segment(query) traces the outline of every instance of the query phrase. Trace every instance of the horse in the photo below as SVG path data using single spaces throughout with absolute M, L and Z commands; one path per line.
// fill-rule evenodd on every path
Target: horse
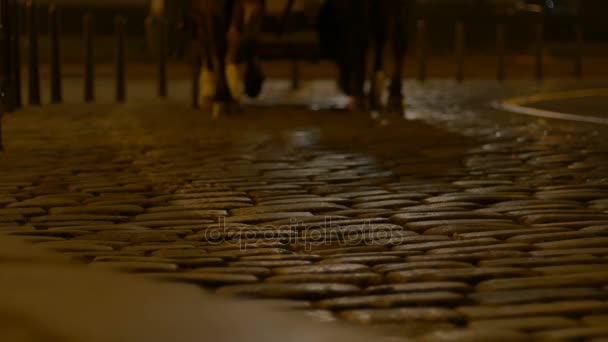
M 404 106 L 402 91 L 403 66 L 408 44 L 408 17 L 411 13 L 414 5 L 412 0 L 325 0 L 319 14 L 319 33 L 320 49 L 324 57 L 334 60 L 338 68 L 338 83 L 342 91 L 351 98 L 350 108 L 357 111 L 370 107 L 375 111 L 381 110 L 385 81 L 385 53 L 388 43 L 392 54 L 393 66 L 390 81 L 388 101 L 388 106 L 390 110 L 402 111 Z M 366 75 L 368 67 L 368 56 L 371 48 L 373 51 L 373 57 L 371 83 L 370 91 L 366 95 L 365 88 Z
M 385 51 L 390 41 L 393 63 L 388 102 L 389 108 L 399 110 L 403 108 L 402 82 L 404 57 L 407 51 L 408 19 L 414 0 L 322 0 L 318 16 L 318 28 L 321 57 L 334 60 L 339 72 L 338 83 L 343 92 L 351 97 L 351 108 L 355 110 L 365 109 L 369 106 L 373 110 L 381 110 L 385 79 Z M 265 12 L 265 0 L 191 0 L 195 24 L 195 36 L 202 49 L 201 59 L 202 67 L 199 79 L 201 105 L 211 104 L 214 118 L 237 108 L 241 93 L 240 88 L 239 65 L 245 64 L 245 91 L 248 96 L 255 97 L 260 93 L 264 77 L 257 59 L 260 32 Z M 365 86 L 369 51 L 373 48 L 374 57 L 370 91 L 366 95 Z M 295 0 L 287 0 L 283 16 L 284 23 L 293 7 Z
M 259 47 L 259 35 L 265 10 L 265 0 L 192 0 L 192 10 L 195 38 L 202 48 L 200 56 L 201 70 L 199 79 L 200 85 L 200 102 L 202 106 L 211 105 L 213 117 L 217 118 L 221 114 L 234 112 L 238 107 L 238 103 L 241 96 L 241 83 L 239 71 L 241 65 L 245 64 L 245 90 L 248 96 L 255 97 L 260 93 L 264 76 L 257 60 L 257 54 Z

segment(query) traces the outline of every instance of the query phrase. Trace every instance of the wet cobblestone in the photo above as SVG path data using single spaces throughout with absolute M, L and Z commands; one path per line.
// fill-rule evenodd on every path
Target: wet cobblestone
M 474 341 L 489 338 L 503 340 L 542 338 L 569 340 L 608 337 L 606 329 L 608 262 L 608 159 L 607 128 L 518 117 L 493 110 L 481 104 L 496 85 L 473 84 L 460 90 L 440 84 L 417 88 L 410 86 L 410 121 L 391 117 L 388 124 L 341 112 L 253 108 L 244 115 L 214 122 L 205 116 L 172 103 L 125 106 L 63 106 L 35 109 L 7 118 L 7 152 L 0 155 L 0 231 L 65 254 L 89 267 L 122 271 L 152 280 L 194 284 L 224 296 L 299 300 L 320 317 L 340 319 L 377 328 L 383 334 L 424 340 Z M 522 92 L 504 85 L 501 94 Z

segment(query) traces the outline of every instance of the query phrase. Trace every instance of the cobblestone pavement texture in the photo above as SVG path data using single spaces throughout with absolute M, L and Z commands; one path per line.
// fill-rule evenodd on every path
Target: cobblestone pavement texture
M 301 341 L 368 341 L 375 336 L 361 328 L 350 327 L 344 328 L 307 319 L 305 314 L 293 310 L 285 311 L 286 305 L 256 301 L 240 301 L 211 295 L 193 284 L 155 282 L 112 271 L 85 267 L 69 261 L 68 257 L 52 251 L 45 250 L 14 237 L 3 236 L 0 240 L 0 277 L 0 340 L 10 342 L 43 342 L 170 341 Z
M 0 231 L 61 253 L 93 269 L 125 271 L 139 278 L 196 285 L 224 296 L 280 300 L 280 304 L 324 321 L 350 321 L 383 335 L 427 341 L 466 341 L 543 339 L 600 341 L 608 337 L 608 127 L 537 119 L 495 111 L 485 104 L 498 97 L 580 85 L 548 82 L 541 86 L 523 82 L 500 84 L 479 81 L 456 86 L 450 82 L 432 82 L 425 85 L 407 84 L 408 119 L 371 120 L 367 115 L 325 110 L 313 111 L 288 107 L 248 108 L 244 115 L 215 121 L 176 102 L 133 103 L 128 105 L 78 105 L 43 107 L 8 116 L 5 121 L 7 151 L 0 155 Z

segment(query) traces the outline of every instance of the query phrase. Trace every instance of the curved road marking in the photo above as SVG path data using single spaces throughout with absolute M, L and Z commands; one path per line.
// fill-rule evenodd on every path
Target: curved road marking
M 530 96 L 518 97 L 500 101 L 492 102 L 491 105 L 495 108 L 520 114 L 547 118 L 601 124 L 608 124 L 608 119 L 596 117 L 573 114 L 554 111 L 545 110 L 528 107 L 530 104 L 544 101 L 570 99 L 600 96 L 608 96 L 608 88 L 601 88 L 597 89 L 590 89 L 567 91 L 539 94 Z

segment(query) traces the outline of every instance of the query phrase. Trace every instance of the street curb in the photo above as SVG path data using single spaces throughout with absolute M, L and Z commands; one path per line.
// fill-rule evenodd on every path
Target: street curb
M 497 109 L 519 114 L 546 118 L 553 119 L 591 123 L 608 125 L 608 119 L 554 111 L 544 110 L 531 107 L 529 105 L 536 103 L 545 101 L 571 99 L 598 96 L 608 96 L 608 88 L 599 88 L 597 89 L 588 89 L 567 91 L 546 93 L 537 94 L 529 96 L 517 97 L 505 100 L 492 102 L 491 106 Z
M 0 234 L 0 322 L 10 324 L 0 324 L 0 341 L 26 340 L 67 342 L 88 341 L 222 341 L 334 341 L 338 340 L 365 341 L 378 338 L 370 334 L 348 327 L 318 323 L 308 319 L 302 314 L 282 311 L 262 302 L 240 301 L 208 294 L 197 286 L 182 284 L 153 282 L 124 274 L 90 269 L 74 263 L 60 253 L 49 251 L 16 237 Z

